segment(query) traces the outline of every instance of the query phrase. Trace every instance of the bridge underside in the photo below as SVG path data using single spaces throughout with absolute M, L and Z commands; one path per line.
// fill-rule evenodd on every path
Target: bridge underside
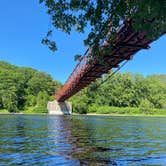
M 145 34 L 142 32 L 134 32 L 134 31 L 131 26 L 126 24 L 120 29 L 113 45 L 111 48 L 111 52 L 110 53 L 102 54 L 102 57 L 103 63 L 100 63 L 93 58 L 86 55 L 83 56 L 82 59 L 76 67 L 63 87 L 59 93 L 58 92 L 57 99 L 58 101 L 62 102 L 66 100 L 70 97 L 72 96 L 82 89 L 86 87 L 92 82 L 93 82 L 98 78 L 102 77 L 103 74 L 107 73 L 113 68 L 119 67 L 119 64 L 125 60 L 130 60 L 135 53 L 142 49 L 147 49 L 149 48 L 149 44 L 151 40 L 147 38 Z M 103 47 L 107 47 L 105 44 Z

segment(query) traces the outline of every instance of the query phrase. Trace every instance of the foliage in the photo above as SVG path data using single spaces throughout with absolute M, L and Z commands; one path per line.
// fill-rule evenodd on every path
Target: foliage
M 139 74 L 135 74 L 127 73 L 121 74 L 119 73 L 110 78 L 104 83 L 108 76 L 103 76 L 103 78 L 98 80 L 94 83 L 93 83 L 87 88 L 83 90 L 71 98 L 75 112 L 79 112 L 80 106 L 82 111 L 83 110 L 82 106 L 84 106 L 88 113 L 95 113 L 93 112 L 102 113 L 131 113 L 131 112 L 139 114 L 140 113 L 149 114 L 153 113 L 153 109 L 166 109 L 166 75 L 154 75 L 145 77 Z M 120 108 L 117 107 L 123 107 L 123 110 Z
M 17 112 L 17 98 L 16 100 L 17 97 L 15 93 L 11 91 L 7 91 L 5 92 L 4 92 L 2 96 L 2 100 L 3 108 L 8 110 L 10 112 Z
M 49 100 L 49 96 L 46 91 L 42 91 L 38 93 L 37 100 L 37 106 L 40 106 L 46 108 L 47 106 L 47 104 Z
M 3 110 L 0 110 L 0 114 L 8 114 L 9 112 L 9 111 L 5 109 L 1 109 Z
M 89 106 L 89 110 L 90 114 L 92 111 L 92 113 L 94 112 L 98 114 L 139 114 L 141 113 L 139 109 L 140 108 L 130 107 L 124 107 L 120 108 L 120 107 L 109 106 L 105 105 L 106 106 L 100 106 L 94 105 L 90 107 Z
M 47 113 L 48 112 L 46 107 L 41 106 L 37 106 L 33 108 L 32 111 L 32 112 L 37 113 Z
M 104 39 L 109 30 L 111 25 L 111 35 L 108 40 L 112 43 L 117 33 L 117 29 L 124 20 L 132 19 L 133 26 L 136 31 L 142 31 L 146 33 L 151 40 L 156 40 L 161 34 L 165 33 L 166 19 L 166 12 L 165 14 L 166 6 L 166 2 L 163 0 L 159 1 L 155 0 L 111 0 L 103 0 L 105 1 L 99 0 L 67 0 L 69 1 L 61 0 L 39 0 L 40 3 L 44 3 L 48 10 L 47 13 L 51 16 L 52 20 L 52 24 L 55 28 L 60 29 L 65 33 L 70 34 L 72 30 L 74 30 L 80 33 L 83 33 L 87 26 L 90 30 L 87 39 L 84 40 L 84 44 L 87 45 L 94 46 L 95 56 L 99 55 L 99 43 L 101 39 Z M 43 39 L 42 43 L 48 45 L 51 50 L 55 51 L 57 48 L 55 42 L 50 40 L 49 37 L 52 35 L 53 31 L 51 28 L 47 34 L 45 39 Z
M 25 105 L 28 107 L 32 107 L 36 105 L 37 101 L 36 100 L 36 96 L 29 94 L 26 99 L 26 101 Z
M 150 103 L 150 101 L 146 99 L 144 100 L 142 100 L 140 104 L 140 109 L 141 113 L 150 114 L 152 113 L 153 105 L 154 104 Z
M 58 81 L 54 81 L 51 76 L 43 72 L 39 72 L 36 70 L 30 68 L 20 67 L 15 66 L 5 62 L 0 61 L 0 110 L 5 109 L 9 111 L 10 112 L 20 112 L 20 110 L 27 109 L 30 107 L 35 107 L 34 111 L 40 112 L 40 108 L 42 107 L 45 109 L 41 109 L 41 112 L 46 112 L 46 105 L 51 96 L 54 96 L 54 89 L 55 87 L 56 91 L 61 87 L 61 85 Z
M 141 115 L 145 114 L 154 115 L 166 115 L 166 109 L 158 109 L 150 108 L 146 109 L 143 107 L 142 106 L 143 110 L 139 108 L 135 107 L 122 107 L 106 106 L 108 105 L 102 106 L 94 105 L 89 107 L 89 113 L 104 114 L 116 114 L 114 115 L 118 114 L 123 115 L 123 114 L 132 115 Z
M 85 90 L 82 91 L 73 97 L 71 101 L 72 101 L 73 111 L 74 112 L 82 114 L 86 114 L 88 110 L 88 100 L 86 95 L 84 91 Z
M 165 114 L 166 104 L 166 75 L 154 75 L 145 77 L 139 74 L 124 73 L 124 74 L 119 73 L 110 78 L 104 83 L 108 76 L 103 76 L 103 78 L 98 80 L 90 85 L 89 87 L 84 89 L 78 93 L 70 99 L 73 105 L 73 110 L 74 112 L 83 114 L 88 113 L 107 113 L 132 114 L 130 113 L 138 114 L 142 113 L 147 114 Z M 10 112 L 20 112 L 20 110 L 28 110 L 29 113 L 35 112 L 38 113 L 47 113 L 46 106 L 47 102 L 54 99 L 54 87 L 57 92 L 61 85 L 58 81 L 54 81 L 51 76 L 42 72 L 39 72 L 33 69 L 22 67 L 18 67 L 5 62 L 0 61 L 0 110 L 7 110 Z

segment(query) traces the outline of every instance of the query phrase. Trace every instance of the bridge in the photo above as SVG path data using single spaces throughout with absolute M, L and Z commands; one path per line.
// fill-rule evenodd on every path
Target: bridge
M 101 55 L 102 59 L 102 63 L 93 56 L 91 56 L 91 54 L 93 47 L 88 48 L 88 49 L 82 57 L 81 59 L 75 68 L 62 88 L 59 92 L 56 97 L 57 102 L 63 102 L 75 94 L 82 89 L 86 87 L 97 79 L 102 77 L 102 75 L 108 73 L 112 68 L 116 68 L 119 67 L 120 63 L 127 60 L 131 60 L 134 54 L 138 52 L 138 51 L 142 49 L 146 49 L 150 48 L 149 44 L 153 41 L 149 39 L 144 32 L 135 32 L 132 26 L 132 25 L 131 21 L 125 21 L 121 27 L 117 30 L 117 35 L 111 47 L 111 52 L 107 53 L 102 53 Z M 104 50 L 108 45 L 109 41 L 107 41 L 108 36 L 106 36 L 104 42 L 100 44 L 100 50 Z M 112 34 L 109 31 L 107 35 Z

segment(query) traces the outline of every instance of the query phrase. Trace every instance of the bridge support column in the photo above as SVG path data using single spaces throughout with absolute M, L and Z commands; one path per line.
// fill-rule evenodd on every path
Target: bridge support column
M 72 103 L 70 102 L 64 101 L 66 102 L 59 102 L 55 100 L 53 101 L 48 102 L 47 106 L 48 112 L 49 114 L 60 115 L 70 115 L 72 112 Z

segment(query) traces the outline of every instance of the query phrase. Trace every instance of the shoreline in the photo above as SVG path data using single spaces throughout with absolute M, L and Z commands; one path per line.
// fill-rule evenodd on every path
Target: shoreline
M 47 115 L 47 113 L 21 113 L 23 112 L 18 113 L 14 113 L 4 112 L 5 113 L 1 112 L 0 111 L 0 115 Z M 48 115 L 49 115 L 49 114 L 48 113 Z
M 93 116 L 113 116 L 111 117 L 121 116 L 126 117 L 124 116 L 137 117 L 166 117 L 166 115 L 156 114 L 101 114 L 93 113 L 89 113 L 84 115 Z
M 72 114 L 71 113 L 71 117 L 73 115 L 86 116 L 108 116 L 112 117 L 110 116 L 115 117 L 166 117 L 166 115 L 156 114 L 100 114 L 94 113 L 80 114 L 74 113 Z M 22 112 L 18 113 L 14 113 L 0 112 L 0 115 L 50 115 L 52 114 L 44 113 L 24 113 Z

